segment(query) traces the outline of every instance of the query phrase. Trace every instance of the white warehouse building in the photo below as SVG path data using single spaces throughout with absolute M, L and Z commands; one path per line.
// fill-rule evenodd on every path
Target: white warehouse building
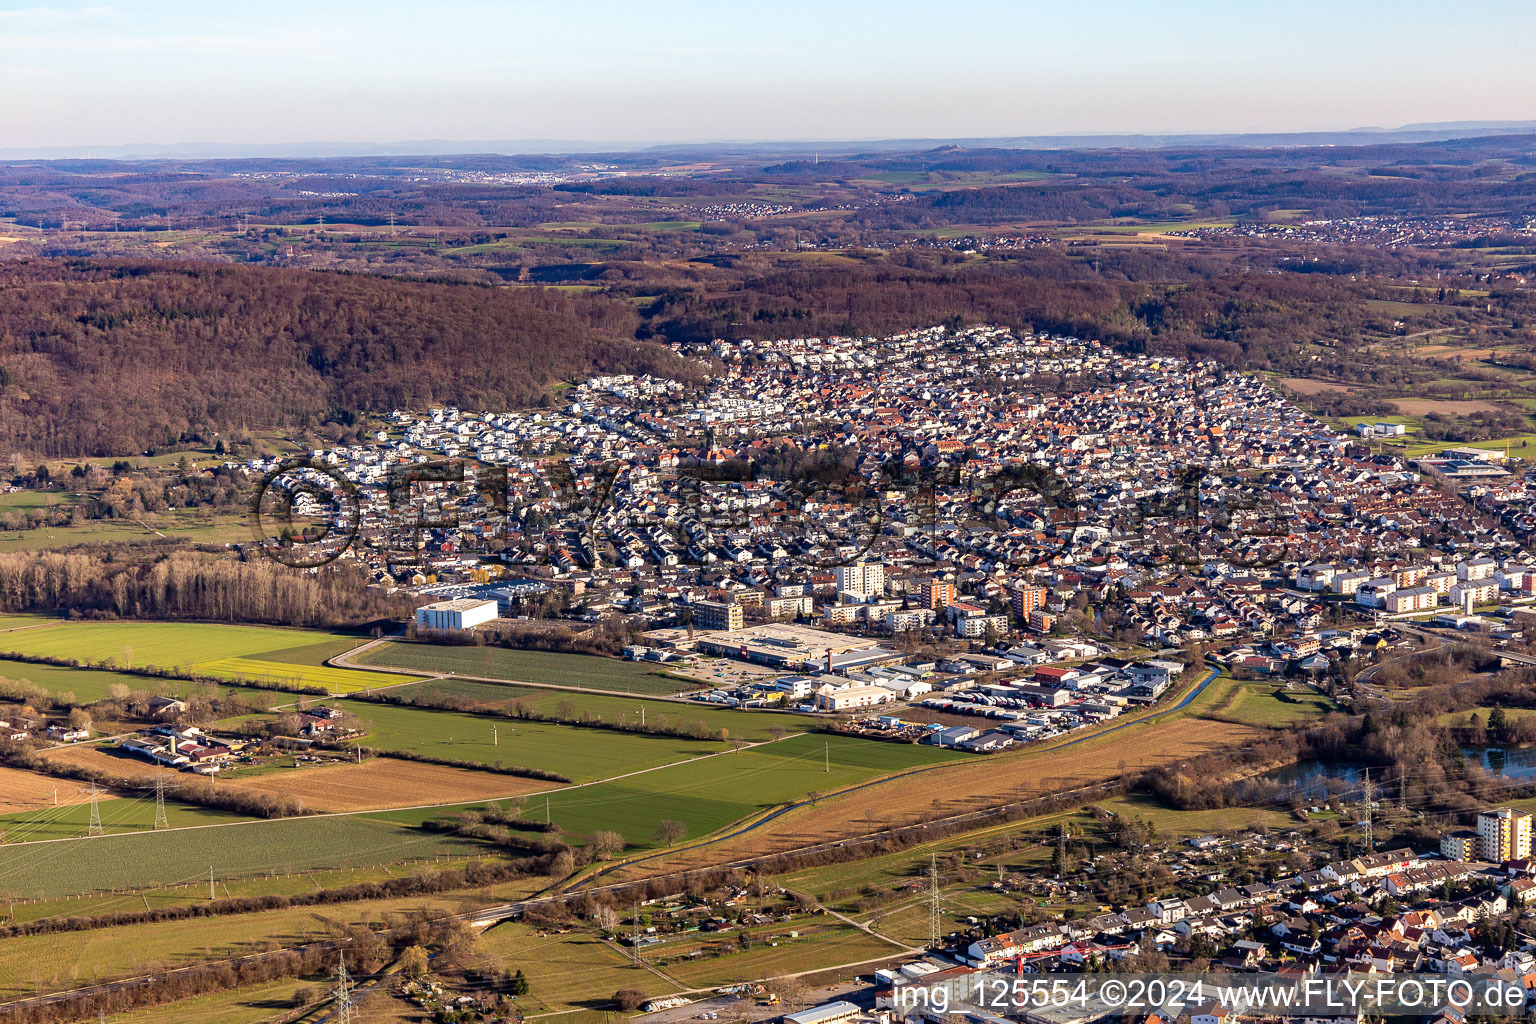
M 446 630 L 466 630 L 499 617 L 497 601 L 468 598 L 460 598 L 426 605 L 416 609 L 416 624 L 419 629 Z

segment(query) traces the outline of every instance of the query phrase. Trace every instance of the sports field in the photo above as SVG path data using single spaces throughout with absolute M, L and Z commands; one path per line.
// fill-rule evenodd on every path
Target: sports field
M 378 645 L 358 657 L 357 664 L 395 667 L 428 673 L 452 673 L 518 682 L 529 682 L 641 694 L 670 694 L 694 689 L 688 683 L 656 674 L 654 665 L 596 656 L 488 647 L 457 646 L 391 642 Z
M 563 717 L 562 705 L 569 705 L 568 711 L 579 717 L 587 713 L 600 721 L 675 725 L 682 722 L 703 722 L 710 730 L 726 729 L 729 736 L 759 741 L 775 737 L 779 731 L 796 732 L 812 728 L 816 721 L 809 715 L 730 709 L 698 702 L 663 701 L 569 691 L 559 691 L 447 677 L 410 684 L 397 691 L 402 695 L 417 694 L 437 700 L 463 700 L 476 707 L 505 711 L 520 703 L 539 715 Z
M 39 628 L 0 633 L 0 652 L 73 659 L 123 668 L 151 667 L 232 679 L 298 686 L 324 686 L 335 692 L 349 692 L 408 681 L 403 676 L 324 667 L 324 660 L 365 642 L 365 638 L 330 632 L 239 625 L 157 622 L 63 622 Z

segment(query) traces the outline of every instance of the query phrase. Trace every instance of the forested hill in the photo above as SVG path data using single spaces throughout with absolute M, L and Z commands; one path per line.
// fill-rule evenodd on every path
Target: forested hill
M 378 410 L 455 403 L 467 408 L 509 408 L 547 401 L 553 384 L 599 371 L 689 373 L 686 366 L 662 346 L 635 340 L 638 317 L 630 304 L 538 289 L 507 289 L 305 271 L 157 262 L 89 261 L 31 261 L 0 265 L 0 442 L 8 450 L 60 457 L 132 453 L 185 435 L 316 424 L 334 410 Z

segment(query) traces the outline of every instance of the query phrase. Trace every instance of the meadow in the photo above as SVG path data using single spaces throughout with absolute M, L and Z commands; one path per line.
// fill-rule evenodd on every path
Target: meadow
M 333 981 L 328 977 L 320 977 L 307 984 L 304 979 L 287 978 L 276 981 L 179 1001 L 169 1005 L 148 1007 L 111 1017 L 114 1024 L 205 1024 L 209 1021 L 217 1021 L 221 1024 L 266 1024 L 293 1006 L 293 993 L 302 987 L 318 992 Z
M 216 893 L 221 897 L 294 896 L 361 883 L 378 882 L 435 869 L 461 869 L 472 861 L 496 861 L 495 857 L 458 855 L 445 858 L 433 856 L 363 867 L 349 867 L 216 879 Z M 208 887 L 206 869 L 204 875 L 157 887 L 61 897 L 42 900 L 31 899 L 9 904 L 14 919 L 22 922 L 50 917 L 98 914 L 196 905 L 207 902 Z M 481 890 L 500 903 L 525 896 L 542 888 L 548 880 L 541 875 L 515 879 Z
M 515 650 L 492 647 L 456 646 L 392 642 L 379 645 L 361 654 L 355 661 L 361 665 L 385 666 L 429 673 L 453 673 L 510 681 L 590 688 L 620 693 L 671 694 L 692 688 L 688 683 L 656 674 L 651 664 L 587 655 Z
M 0 892 L 19 898 L 43 898 L 126 887 L 153 887 L 207 878 L 211 866 L 216 878 L 246 877 L 276 872 L 300 872 L 354 865 L 374 865 L 439 855 L 463 855 L 485 849 L 473 840 L 410 829 L 390 822 L 357 816 L 316 816 L 185 828 L 33 843 L 8 843 L 0 847 Z
M 179 509 L 173 512 L 152 514 L 138 520 L 124 518 L 114 520 L 77 518 L 69 526 L 46 526 L 33 529 L 0 531 L 0 551 L 26 551 L 89 543 L 124 543 L 147 542 L 166 537 L 182 538 L 197 543 L 226 544 L 250 539 L 249 514 L 195 509 Z
M 63 622 L 34 629 L 16 630 L 0 635 L 0 652 L 73 659 L 118 668 L 155 668 L 216 677 L 287 685 L 324 686 L 335 692 L 350 692 L 409 681 L 407 676 L 326 667 L 323 660 L 366 642 L 364 638 L 339 633 L 257 626 L 200 623 L 126 622 Z
M 482 935 L 475 945 L 477 959 L 487 966 L 515 967 L 524 971 L 530 985 L 530 994 L 518 1001 L 524 1014 L 543 1014 L 599 1006 L 618 989 L 633 988 L 653 997 L 673 989 L 650 971 L 633 967 L 625 953 L 587 931 L 558 934 L 541 934 L 539 929 L 510 920 L 495 926 Z
M 653 847 L 658 823 L 664 818 L 684 822 L 688 839 L 696 839 L 774 807 L 862 783 L 885 774 L 937 764 L 967 756 L 931 747 L 887 743 L 842 736 L 805 735 L 659 769 L 635 778 L 552 791 L 529 799 L 530 816 L 541 817 L 546 803 L 553 821 L 572 834 L 587 835 L 600 828 L 620 832 L 631 846 Z
M 1277 727 L 1320 718 L 1337 709 L 1327 696 L 1309 687 L 1300 687 L 1287 691 L 1282 684 L 1274 681 L 1240 681 L 1224 676 L 1212 683 L 1199 703 L 1201 713 L 1215 717 L 1257 726 Z
M 779 940 L 778 945 L 760 944 L 748 950 L 739 950 L 718 956 L 702 958 L 695 961 L 668 965 L 667 973 L 692 987 L 720 986 L 756 979 L 766 980 L 789 974 L 833 968 L 843 964 L 856 964 L 891 957 L 902 957 L 904 952 L 900 947 L 847 925 L 822 928 L 796 938 Z
M 89 798 L 82 793 L 87 787 L 71 779 L 45 779 L 44 785 L 56 785 L 60 801 L 59 806 L 0 815 L 0 827 L 6 844 L 28 843 L 42 840 L 78 838 L 87 834 L 90 817 Z M 103 794 L 98 800 L 102 826 L 107 834 L 138 832 L 152 829 L 155 815 L 155 802 L 152 794 L 148 797 L 116 797 Z M 237 814 L 175 802 L 172 790 L 166 801 L 167 818 L 172 827 L 218 824 L 249 820 Z M 0 891 L 5 890 L 5 874 L 0 869 Z M 168 781 L 172 786 L 179 780 L 169 775 Z
M 435 757 L 486 764 L 525 767 L 554 772 L 581 783 L 689 759 L 728 748 L 724 743 L 600 730 L 549 723 L 510 720 L 460 713 L 356 701 L 342 700 L 335 703 L 362 720 L 368 734 L 363 743 L 379 751 L 404 750 Z
M 77 702 L 89 703 L 106 699 L 112 685 L 127 685 L 131 691 L 151 690 L 155 693 L 180 696 L 191 691 L 195 684 L 185 680 L 166 680 L 127 676 L 113 671 L 0 660 L 0 678 L 29 682 L 57 697 L 73 694 Z M 4 638 L 0 636 L 0 647 L 4 647 Z
M 710 730 L 725 729 L 729 736 L 761 741 L 774 737 L 779 730 L 795 732 L 814 728 L 815 720 L 807 715 L 730 709 L 696 702 L 682 703 L 570 691 L 561 691 L 455 678 L 428 680 L 399 688 L 396 692 L 402 696 L 419 695 L 439 700 L 447 698 L 470 701 L 478 708 L 505 710 L 519 703 L 540 715 L 558 716 L 562 705 L 567 703 L 577 716 L 588 714 L 601 721 L 640 724 L 703 722 Z
M 324 907 L 322 913 L 307 907 L 258 912 L 236 918 L 216 917 L 132 925 L 115 928 L 11 938 L 0 944 L 0 997 L 69 988 L 101 980 L 132 975 L 154 969 L 261 951 L 271 942 L 290 944 L 333 936 L 334 925 L 377 920 L 388 914 L 421 910 L 434 917 L 454 913 L 462 896 L 444 896 L 375 900 Z

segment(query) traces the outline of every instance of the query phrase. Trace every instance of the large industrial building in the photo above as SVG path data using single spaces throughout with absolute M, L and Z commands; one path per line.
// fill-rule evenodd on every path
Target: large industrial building
M 460 598 L 426 605 L 416 609 L 416 624 L 418 629 L 443 630 L 467 630 L 484 623 L 495 620 L 498 616 L 498 605 L 496 601 L 471 598 Z
M 901 661 L 905 657 L 898 652 L 879 647 L 878 641 L 848 636 L 807 626 L 784 623 L 770 623 L 739 629 L 697 635 L 696 647 L 705 653 L 735 658 L 790 671 L 839 671 Z

